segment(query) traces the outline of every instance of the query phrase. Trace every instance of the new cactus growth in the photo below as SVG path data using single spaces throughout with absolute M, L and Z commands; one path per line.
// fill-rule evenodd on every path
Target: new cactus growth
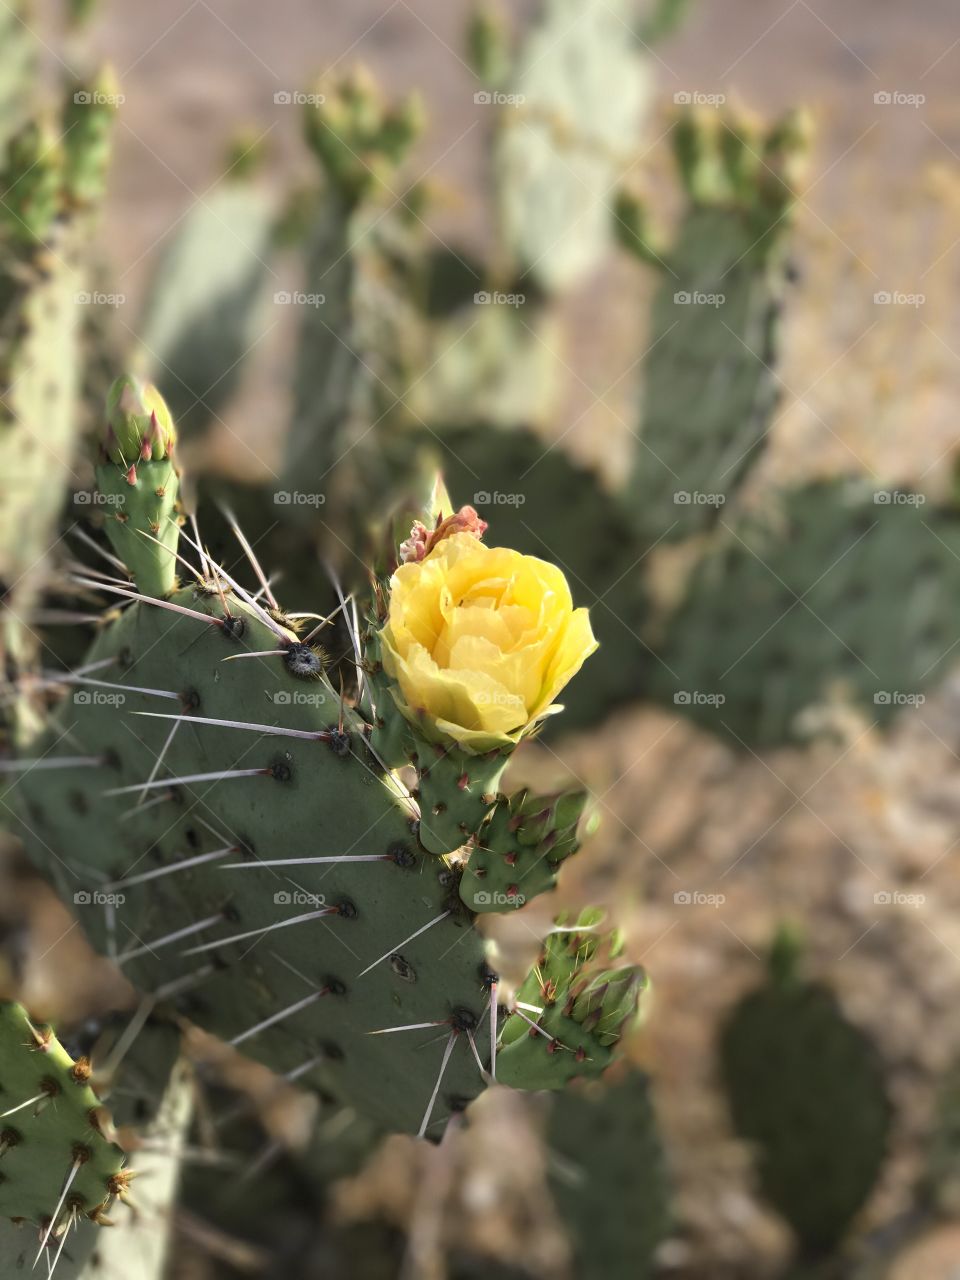
M 423 129 L 423 108 L 419 95 L 413 94 L 396 106 L 386 104 L 375 81 L 365 69 L 357 68 L 335 82 L 321 81 L 306 114 L 306 138 L 320 160 L 332 184 L 351 205 L 387 185 L 392 172 L 403 160 Z
M 102 458 L 96 469 L 97 487 L 107 506 L 106 531 L 114 549 L 127 566 L 140 592 L 150 596 L 164 596 L 173 590 L 176 583 L 177 507 L 179 492 L 179 477 L 173 456 L 176 434 L 168 407 L 155 387 L 127 374 L 113 384 L 107 398 L 107 421 L 101 441 Z M 157 554 L 157 543 L 164 554 Z

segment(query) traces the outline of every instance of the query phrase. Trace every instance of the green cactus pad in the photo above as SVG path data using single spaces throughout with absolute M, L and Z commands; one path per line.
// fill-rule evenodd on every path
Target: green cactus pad
M 636 10 L 631 0 L 547 0 L 520 53 L 498 116 L 499 135 L 495 158 L 503 237 L 519 274 L 529 272 L 547 291 L 570 287 L 596 266 L 612 243 L 609 195 L 621 173 L 633 163 L 632 152 L 651 102 L 654 77 L 631 28 Z M 487 94 L 487 105 L 478 105 L 478 111 L 497 110 Z
M 277 217 L 276 201 L 251 181 L 226 182 L 194 204 L 169 240 L 152 275 L 143 312 L 136 329 L 141 341 L 140 368 L 161 388 L 184 437 L 195 435 L 222 416 L 238 385 L 246 358 L 250 358 L 269 325 L 265 320 L 269 282 L 274 279 L 272 255 L 274 229 Z
M 0 1013 L 0 1217 L 26 1220 L 45 1230 L 57 1210 L 56 1226 L 73 1217 L 74 1210 L 88 1216 L 106 1208 L 124 1184 L 124 1152 L 104 1135 L 110 1120 L 89 1083 L 90 1065 L 83 1059 L 74 1061 L 48 1028 L 34 1025 L 21 1005 L 2 1001 Z M 69 1179 L 69 1190 L 61 1205 L 61 1195 Z M 33 1244 L 33 1255 L 37 1253 L 38 1241 Z
M 960 626 L 960 521 L 951 509 L 935 507 L 911 492 L 838 481 L 814 483 L 783 494 L 778 509 L 744 518 L 708 552 L 692 574 L 684 599 L 666 626 L 661 648 L 669 667 L 654 668 L 650 692 L 712 730 L 748 746 L 777 744 L 801 735 L 801 712 L 839 695 L 859 706 L 871 722 L 888 723 L 899 711 L 922 700 L 923 692 L 949 671 Z
M 735 1008 L 723 1029 L 720 1042 L 720 1064 L 736 1130 L 756 1149 L 756 1174 L 764 1196 L 788 1222 L 796 1236 L 801 1257 L 815 1257 L 835 1247 L 874 1188 L 885 1155 L 891 1112 L 880 1059 L 865 1034 L 845 1018 L 832 991 L 821 983 L 805 980 L 800 974 L 793 944 L 782 936 L 775 945 L 768 982 L 745 997 Z
M 647 1075 L 632 1068 L 617 1078 L 565 1090 L 553 1100 L 546 1135 L 551 1188 L 561 1222 L 574 1248 L 578 1275 L 585 1280 L 644 1280 L 654 1274 L 654 1253 L 670 1230 L 669 1185 Z
M 675 129 L 675 148 L 689 206 L 672 247 L 646 241 L 642 208 L 621 200 L 620 240 L 667 267 L 653 303 L 650 350 L 644 363 L 643 413 L 633 472 L 624 496 L 643 544 L 674 541 L 706 530 L 722 517 L 767 441 L 780 391 L 776 373 L 779 317 L 787 284 L 788 263 L 783 244 L 790 227 L 793 169 L 805 145 L 801 130 L 783 121 L 763 139 L 745 119 L 718 120 L 715 110 L 686 114 Z
M 420 853 L 407 808 L 366 749 L 363 724 L 346 709 L 341 733 L 339 698 L 325 678 L 299 678 L 283 656 L 224 662 L 230 655 L 278 648 L 277 637 L 251 608 L 230 595 L 231 624 L 217 595 L 187 589 L 174 594 L 171 602 L 219 620 L 211 624 L 138 603 L 96 642 L 89 661 L 116 658 L 108 678 L 123 685 L 172 690 L 197 716 L 310 731 L 311 741 L 199 723 L 180 726 L 157 778 L 257 769 L 257 776 L 173 786 L 171 798 L 120 824 L 117 818 L 136 805 L 137 794 L 105 795 L 106 790 L 147 781 L 172 725 L 131 713 L 142 710 L 179 712 L 178 701 L 84 684 L 69 707 L 72 747 L 107 760 L 103 768 L 46 772 L 43 788 L 22 782 L 28 822 L 42 842 L 32 850 L 68 900 L 81 893 L 81 918 L 102 951 L 119 952 L 124 971 L 147 991 L 210 971 L 177 1001 L 179 1008 L 229 1041 L 274 1017 L 277 1020 L 238 1045 L 282 1072 L 321 1052 L 325 1085 L 387 1126 L 418 1131 L 444 1046 L 424 1047 L 462 1027 L 479 1025 L 485 1002 L 485 948 L 458 899 L 456 872 Z M 459 1035 L 428 1132 L 439 1133 L 453 1104 L 476 1093 L 483 1084 L 465 1037 Z M 105 881 L 119 882 L 220 848 L 223 855 L 175 874 L 103 890 Z M 260 869 L 258 860 L 372 855 L 381 861 Z M 212 924 L 162 948 L 150 942 L 206 919 Z M 190 957 L 191 947 L 252 931 L 251 938 Z M 378 1035 L 369 1033 L 426 1021 L 437 1028 Z M 124 894 L 123 905 L 110 912 L 111 892 Z M 315 919 L 285 927 L 285 922 L 303 914 Z M 322 901 L 340 913 L 321 917 Z M 63 860 L 44 850 L 70 850 Z
M 9 587 L 15 586 L 24 603 L 36 584 L 40 568 L 51 551 L 66 486 L 73 475 L 76 449 L 75 409 L 79 380 L 78 341 L 81 309 L 76 304 L 84 284 L 74 237 L 68 233 L 57 247 L 57 256 L 24 265 L 18 278 L 0 278 L 0 312 L 6 337 L 0 339 L 0 579 Z

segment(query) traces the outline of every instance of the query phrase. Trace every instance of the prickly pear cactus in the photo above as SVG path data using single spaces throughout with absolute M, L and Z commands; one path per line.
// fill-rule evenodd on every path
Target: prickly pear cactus
M 0 1005 L 0 1146 L 4 1175 L 0 1185 L 0 1217 L 32 1223 L 39 1231 L 39 1239 L 34 1239 L 32 1252 L 37 1258 L 48 1248 L 55 1252 L 81 1219 L 101 1220 L 116 1197 L 125 1195 L 129 1176 L 124 1167 L 124 1152 L 110 1137 L 111 1121 L 90 1085 L 90 1064 L 86 1059 L 73 1060 L 49 1028 L 35 1025 L 20 1004 L 3 1001 Z
M 840 696 L 858 706 L 870 722 L 885 724 L 904 707 L 922 702 L 923 692 L 947 673 L 960 623 L 958 610 L 960 523 L 951 509 L 928 506 L 920 494 L 875 488 L 862 483 L 830 480 L 783 493 L 774 509 L 746 516 L 696 566 L 681 604 L 666 625 L 661 649 L 671 668 L 652 668 L 650 691 L 712 730 L 752 746 L 776 744 L 801 735 L 803 710 Z
M 107 597 L 131 603 L 99 636 L 81 669 L 63 679 L 69 698 L 36 746 L 43 768 L 20 762 L 19 794 L 33 855 L 68 901 L 75 902 L 90 936 L 137 985 L 283 1074 L 317 1059 L 316 1085 L 381 1126 L 432 1135 L 493 1076 L 527 1088 L 558 1087 L 571 1077 L 602 1072 L 622 1031 L 634 1019 L 642 987 L 640 971 L 616 963 L 620 944 L 603 937 L 595 914 L 551 933 L 540 971 L 550 980 L 499 1013 L 491 955 L 476 927 L 463 870 L 498 804 L 499 779 L 513 746 L 551 708 L 544 703 L 594 647 L 585 612 L 573 610 L 557 569 L 481 543 L 476 515 L 468 511 L 414 529 L 393 577 L 381 579 L 366 633 L 353 632 L 363 693 L 351 707 L 326 676 L 322 619 L 307 633 L 282 613 L 254 560 L 262 603 L 181 530 L 178 555 L 192 582 L 156 597 L 103 580 Z M 477 686 L 439 646 L 435 662 L 454 662 L 440 683 L 456 693 L 449 707 L 435 681 L 418 686 L 418 610 L 449 574 L 462 603 L 483 597 L 491 573 L 512 572 L 500 628 L 520 627 L 516 657 L 504 649 L 502 673 L 542 668 L 543 695 L 524 695 L 520 705 L 485 699 L 499 687 L 492 675 Z M 550 865 L 574 850 L 575 804 L 523 797 L 517 837 L 536 842 Z M 415 794 L 385 764 L 381 747 L 418 774 Z M 519 624 L 542 592 L 542 629 L 534 636 Z M 450 621 L 455 628 L 494 620 L 486 609 Z M 530 875 L 526 892 L 550 887 L 553 873 Z M 498 835 L 492 848 L 507 861 L 513 845 Z M 168 549 L 147 538 L 143 546 L 160 561 Z M 464 701 L 473 698 L 481 726 L 471 724 Z
M 644 404 L 633 473 L 624 495 L 643 547 L 701 532 L 721 517 L 767 440 L 779 394 L 776 373 L 778 330 L 788 268 L 785 244 L 799 163 L 806 146 L 806 125 L 800 117 L 788 117 L 765 133 L 745 118 L 722 118 L 712 109 L 683 115 L 673 131 L 676 158 L 688 205 L 674 244 L 665 247 L 652 238 L 637 204 L 629 217 L 620 205 L 619 237 L 648 262 L 658 262 L 666 269 L 653 305 L 649 351 L 644 363 Z
M 612 1079 L 565 1091 L 552 1102 L 546 1137 L 551 1187 L 560 1219 L 574 1248 L 578 1276 L 586 1280 L 643 1280 L 654 1273 L 654 1253 L 669 1231 L 670 1221 L 668 1180 L 647 1075 L 633 1067 Z
M 826 1254 L 837 1245 L 874 1188 L 884 1158 L 891 1115 L 881 1062 L 871 1041 L 845 1018 L 831 989 L 801 976 L 799 943 L 792 933 L 783 929 L 774 943 L 767 982 L 742 1000 L 725 1024 L 720 1043 L 720 1064 L 736 1130 L 755 1148 L 757 1176 L 763 1195 L 793 1228 L 801 1261 Z

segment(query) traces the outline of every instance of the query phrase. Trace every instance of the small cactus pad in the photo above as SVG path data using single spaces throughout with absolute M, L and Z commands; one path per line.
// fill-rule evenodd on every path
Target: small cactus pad
M 588 795 L 581 791 L 545 797 L 522 789 L 509 797 L 501 796 L 488 821 L 480 828 L 476 846 L 472 852 L 460 885 L 461 897 L 471 910 L 479 913 L 519 908 L 532 898 L 555 887 L 558 873 L 563 861 L 578 850 L 578 827 Z
M 831 989 L 801 977 L 795 940 L 783 932 L 774 943 L 768 982 L 745 997 L 735 1008 L 724 1027 L 720 1043 L 720 1064 L 736 1130 L 755 1147 L 757 1177 L 764 1196 L 791 1225 L 803 1258 L 826 1253 L 838 1243 L 876 1184 L 885 1153 L 891 1114 L 880 1058 L 864 1033 L 845 1018 Z
M 125 1188 L 128 1175 L 123 1169 L 124 1152 L 105 1135 L 111 1123 L 89 1081 L 90 1067 L 86 1059 L 73 1060 L 49 1028 L 35 1025 L 20 1004 L 3 1001 L 0 1005 L 0 1215 L 13 1219 L 24 1219 L 41 1229 L 41 1240 L 52 1224 L 47 1247 L 59 1244 L 61 1229 L 81 1215 L 96 1219 Z M 37 1254 L 39 1241 L 35 1240 L 32 1253 Z
M 546 939 L 537 962 L 518 991 L 514 1007 L 503 1028 L 497 1060 L 497 1081 L 526 1089 L 557 1089 L 578 1075 L 599 1076 L 611 1061 L 613 1047 L 638 1020 L 638 1009 L 647 981 L 643 970 L 635 965 L 603 970 L 597 961 L 602 953 L 612 960 L 619 956 L 623 943 L 617 931 L 602 935 L 603 911 L 588 907 L 572 922 L 562 914 Z

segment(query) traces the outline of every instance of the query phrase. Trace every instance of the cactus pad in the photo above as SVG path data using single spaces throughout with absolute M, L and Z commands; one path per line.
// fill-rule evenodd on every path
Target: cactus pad
M 844 1016 L 831 989 L 799 976 L 795 943 L 785 932 L 775 942 L 768 983 L 746 996 L 734 1010 L 721 1034 L 720 1061 L 734 1123 L 741 1136 L 756 1147 L 757 1176 L 763 1194 L 793 1228 L 802 1258 L 815 1257 L 835 1247 L 873 1189 L 884 1158 L 891 1113 L 880 1061 L 872 1042 Z

